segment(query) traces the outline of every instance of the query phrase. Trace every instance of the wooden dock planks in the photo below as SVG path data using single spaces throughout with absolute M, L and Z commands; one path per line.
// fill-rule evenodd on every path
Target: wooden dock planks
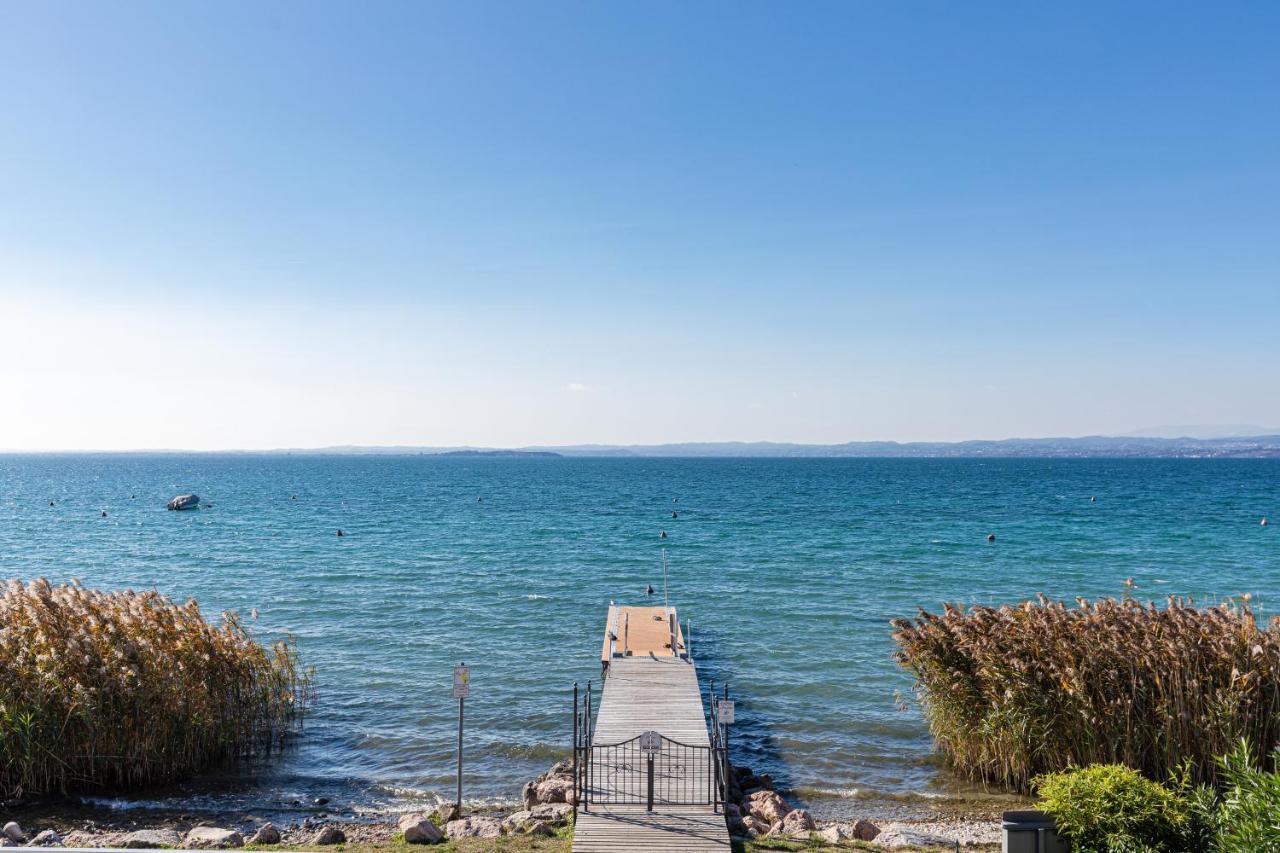
M 623 742 L 651 730 L 688 746 L 708 748 L 709 740 L 695 666 L 690 662 L 673 657 L 668 654 L 612 658 L 592 736 L 596 746 Z M 657 796 L 653 813 L 643 805 L 596 805 L 578 811 L 573 844 L 573 853 L 603 853 L 607 851 L 728 851 L 730 843 L 724 817 L 711 805 L 667 805 Z M 713 783 L 709 763 L 700 759 L 660 768 L 664 785 L 708 791 Z M 619 774 L 617 782 L 598 778 L 593 785 L 641 785 L 640 774 Z

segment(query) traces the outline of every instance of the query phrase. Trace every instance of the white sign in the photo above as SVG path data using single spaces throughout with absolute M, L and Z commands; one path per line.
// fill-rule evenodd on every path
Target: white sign
M 721 699 L 717 704 L 718 720 L 720 724 L 734 724 L 735 705 L 734 700 Z
M 648 731 L 641 734 L 639 739 L 640 751 L 644 754 L 651 754 L 660 752 L 661 748 L 661 735 L 655 731 Z
M 469 667 L 465 665 L 454 666 L 453 675 L 453 694 L 454 698 L 464 699 L 469 697 L 469 679 L 470 681 Z

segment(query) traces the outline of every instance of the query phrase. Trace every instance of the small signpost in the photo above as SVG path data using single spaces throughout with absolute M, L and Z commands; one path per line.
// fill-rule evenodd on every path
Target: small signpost
M 717 704 L 718 722 L 722 724 L 733 724 L 735 721 L 734 712 L 735 714 L 735 705 L 734 700 L 722 699 Z
M 468 666 L 460 662 L 453 670 L 453 695 L 458 701 L 457 767 L 457 790 L 456 807 L 461 816 L 462 790 L 463 744 L 464 702 L 469 696 L 469 689 L 470 675 Z

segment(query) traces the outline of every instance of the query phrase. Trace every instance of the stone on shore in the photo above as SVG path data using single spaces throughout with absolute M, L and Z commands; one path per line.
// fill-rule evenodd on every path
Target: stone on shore
M 0 830 L 0 834 L 12 841 L 19 844 L 25 842 L 26 838 L 21 827 L 17 822 L 9 821 Z
M 461 814 L 456 804 L 452 803 L 442 803 L 436 807 L 433 813 L 436 825 L 443 826 L 452 821 L 460 818 Z
M 39 847 L 47 847 L 62 846 L 62 841 L 59 835 L 53 829 L 45 829 L 37 834 L 30 842 L 28 846 Z
M 553 803 L 567 803 L 571 805 L 577 801 L 572 778 L 553 777 L 537 784 L 536 790 L 536 803 L 542 804 Z
M 926 832 L 918 831 L 906 827 L 899 826 L 890 828 L 879 834 L 875 839 L 877 844 L 890 848 L 942 846 L 951 847 L 955 844 L 951 839 Z
M 398 826 L 404 837 L 405 842 L 411 844 L 434 844 L 443 840 L 443 835 L 439 827 L 426 817 L 420 814 L 406 814 L 400 818 Z
M 184 846 L 194 849 L 217 849 L 238 848 L 244 846 L 244 840 L 240 833 L 229 829 L 214 827 L 194 827 L 187 834 L 183 842 Z
M 770 828 L 770 824 L 753 815 L 748 814 L 741 817 L 741 822 L 743 826 L 751 836 L 758 836 L 767 834 Z
M 825 842 L 835 844 L 846 841 L 872 841 L 880 834 L 880 828 L 868 820 L 860 819 L 852 823 L 837 823 L 824 827 L 816 833 L 819 838 Z
M 332 826 L 324 826 L 315 835 L 311 843 L 318 846 L 328 846 L 345 843 L 346 839 L 345 833 L 339 828 Z
M 272 823 L 268 822 L 259 827 L 247 843 L 253 845 L 272 845 L 281 843 L 281 833 Z
M 502 834 L 502 822 L 496 818 L 484 816 L 473 816 L 449 822 L 446 826 L 446 835 L 450 838 L 466 838 L 470 837 L 483 838 L 499 838 Z
M 770 825 L 783 819 L 791 809 L 784 799 L 774 792 L 767 790 L 761 790 L 748 796 L 741 804 L 747 813 L 756 816 Z
M 19 844 L 7 836 L 0 834 L 0 848 L 11 847 L 16 847 L 20 846 Z
M 796 809 L 787 813 L 783 819 L 782 834 L 789 836 L 798 836 L 806 838 L 816 829 L 816 825 L 809 811 L 802 809 Z
M 122 841 L 122 846 L 131 849 L 155 849 L 169 847 L 179 847 L 182 843 L 182 837 L 175 830 L 159 829 L 145 829 L 129 833 Z

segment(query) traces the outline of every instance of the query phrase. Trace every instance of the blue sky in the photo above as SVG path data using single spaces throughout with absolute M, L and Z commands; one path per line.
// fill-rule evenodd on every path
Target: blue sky
M 1122 432 L 1157 424 L 1280 423 L 1280 50 L 1280 6 L 1265 4 L 747 3 L 465 3 L 445 4 L 0 4 L 0 358 L 9 391 L 0 400 L 0 448 L 267 447 L 347 443 L 484 444 L 754 440 L 953 439 Z

